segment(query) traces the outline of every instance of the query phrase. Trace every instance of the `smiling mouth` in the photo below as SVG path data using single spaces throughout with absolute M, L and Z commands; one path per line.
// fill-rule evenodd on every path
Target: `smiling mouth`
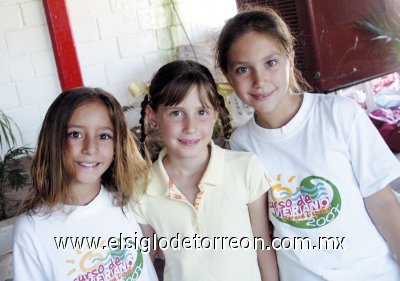
M 87 168 L 91 168 L 96 167 L 101 163 L 97 162 L 77 162 L 79 166 L 85 167 Z
M 273 92 L 267 92 L 269 93 L 259 94 L 251 94 L 252 97 L 257 100 L 264 100 L 270 97 L 271 95 L 272 97 Z
M 199 141 L 199 139 L 179 139 L 179 142 L 185 145 L 193 145 L 198 143 Z

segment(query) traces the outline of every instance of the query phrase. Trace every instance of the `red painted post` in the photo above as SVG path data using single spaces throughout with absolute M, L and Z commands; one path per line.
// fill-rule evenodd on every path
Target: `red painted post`
M 71 29 L 65 0 L 44 0 L 43 2 L 47 20 L 49 30 L 52 43 L 53 51 L 57 67 L 61 87 L 63 91 L 75 87 L 82 86 L 83 82 L 78 59 Z

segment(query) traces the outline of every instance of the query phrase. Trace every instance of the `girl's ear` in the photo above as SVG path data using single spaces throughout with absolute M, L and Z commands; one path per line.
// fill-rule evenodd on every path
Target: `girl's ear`
M 154 110 L 149 106 L 151 105 L 147 105 L 145 111 L 146 117 L 147 119 L 150 123 L 152 127 L 157 127 L 157 121 Z

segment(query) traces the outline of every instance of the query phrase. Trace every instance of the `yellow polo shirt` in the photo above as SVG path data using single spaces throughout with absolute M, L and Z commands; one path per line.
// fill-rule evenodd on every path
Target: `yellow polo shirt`
M 211 143 L 211 157 L 207 168 L 199 184 L 200 191 L 197 195 L 194 206 L 188 202 L 184 196 L 170 179 L 162 163 L 162 159 L 167 155 L 167 149 L 162 150 L 157 161 L 153 164 L 149 176 L 150 181 L 146 193 L 134 207 L 135 213 L 140 224 L 149 224 L 155 231 L 162 247 L 166 261 L 164 272 L 164 281 L 190 281 L 194 280 L 205 281 L 237 280 L 256 281 L 261 280 L 257 261 L 256 250 L 252 247 L 244 249 L 253 242 L 253 235 L 248 210 L 248 204 L 256 200 L 270 188 L 270 182 L 261 163 L 254 155 L 247 152 L 232 151 L 223 149 Z M 168 247 L 166 240 L 171 241 L 175 249 Z

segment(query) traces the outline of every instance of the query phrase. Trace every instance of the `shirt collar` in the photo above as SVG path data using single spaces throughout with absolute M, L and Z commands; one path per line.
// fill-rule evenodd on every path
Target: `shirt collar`
M 168 196 L 171 183 L 170 179 L 163 165 L 162 160 L 168 153 L 166 148 L 162 149 L 156 162 L 154 162 L 150 171 L 149 176 L 149 183 L 146 192 L 148 195 L 155 196 Z M 204 174 L 200 181 L 199 185 L 204 185 L 213 186 L 217 187 L 222 181 L 224 165 L 224 150 L 210 141 L 211 152 L 210 159 Z

